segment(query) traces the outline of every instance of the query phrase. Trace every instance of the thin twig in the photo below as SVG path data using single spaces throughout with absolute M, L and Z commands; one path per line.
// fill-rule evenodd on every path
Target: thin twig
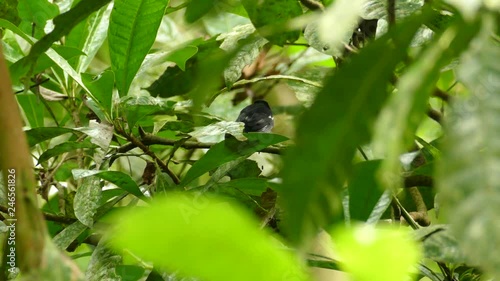
M 143 152 L 152 158 L 161 168 L 161 169 L 171 177 L 175 184 L 179 184 L 180 182 L 179 178 L 172 172 L 164 162 L 160 159 L 151 151 L 149 149 L 146 144 L 141 141 L 131 134 L 126 133 L 120 126 L 115 126 L 116 131 L 121 135 L 127 139 L 132 144 L 136 147 L 140 148 Z
M 395 0 L 388 0 L 387 7 L 388 19 L 389 25 L 390 27 L 395 25 L 396 20 L 395 7 Z
M 47 78 L 34 84 L 29 87 L 29 89 L 31 89 L 41 85 L 49 81 L 50 79 L 51 78 Z M 26 89 L 21 89 L 23 90 L 16 91 L 15 94 L 23 93 Z

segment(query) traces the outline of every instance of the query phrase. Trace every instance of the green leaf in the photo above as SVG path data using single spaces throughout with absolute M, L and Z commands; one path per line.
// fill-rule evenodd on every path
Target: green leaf
M 84 178 L 82 184 L 78 188 L 73 202 L 74 207 L 75 215 L 81 223 L 88 227 L 92 228 L 94 221 L 94 216 L 97 212 L 102 191 L 100 184 L 100 180 L 96 177 L 91 176 Z
M 371 43 L 327 80 L 323 89 L 317 96 L 315 102 L 308 111 L 304 113 L 298 125 L 296 147 L 288 151 L 283 163 L 294 163 L 286 166 L 283 172 L 285 188 L 283 195 L 283 203 L 288 216 L 286 221 L 287 233 L 292 242 L 298 244 L 315 233 L 319 227 L 326 226 L 333 220 L 341 218 L 341 193 L 344 182 L 352 170 L 352 161 L 357 147 L 369 141 L 373 122 L 388 95 L 387 85 L 390 80 L 397 65 L 406 55 L 406 50 L 413 36 L 423 21 L 422 17 L 418 16 L 393 28 L 389 34 Z M 364 83 L 359 83 L 361 74 Z
M 71 31 L 73 27 L 86 18 L 91 14 L 107 4 L 111 0 L 82 0 L 75 5 L 71 10 L 58 16 L 53 20 L 55 27 L 52 32 L 43 37 L 42 39 L 35 43 L 25 61 L 25 65 L 33 64 L 41 54 L 48 50 L 52 45 L 56 41 Z
M 197 139 L 201 142 L 210 142 L 211 137 L 223 136 L 225 134 L 230 134 L 239 140 L 243 141 L 246 139 L 242 132 L 243 132 L 244 126 L 243 122 L 223 121 L 222 121 L 202 127 L 196 127 L 194 131 L 190 132 L 189 135 Z
M 165 60 L 174 62 L 182 71 L 186 71 L 186 62 L 191 58 L 198 52 L 198 47 L 189 45 L 185 47 L 177 50 L 173 51 L 166 56 Z
M 232 51 L 238 49 L 236 53 L 227 66 L 224 72 L 224 75 L 226 86 L 230 88 L 234 82 L 236 82 L 241 76 L 244 67 L 253 63 L 258 56 L 262 47 L 268 42 L 268 40 L 255 34 L 256 31 L 252 24 L 246 24 L 244 25 L 236 26 L 232 31 L 221 35 L 216 40 L 224 40 L 221 45 L 220 48 L 227 51 Z
M 369 216 L 367 220 L 367 223 L 371 224 L 375 224 L 382 218 L 384 214 L 391 204 L 393 200 L 393 196 L 391 191 L 390 190 L 386 190 L 377 202 Z
M 158 193 L 166 193 L 166 192 L 178 190 L 177 186 L 176 185 L 173 181 L 171 177 L 167 174 L 163 172 L 162 173 L 160 169 L 157 169 L 156 172 L 157 174 L 155 180 L 155 192 Z
M 17 0 L 6 0 L 1 2 L 0 3 L 0 18 L 5 19 L 15 25 L 19 24 L 21 20 L 18 14 L 17 6 L 18 2 Z
M 79 142 L 65 142 L 57 145 L 52 148 L 45 151 L 43 153 L 38 159 L 38 163 L 41 163 L 46 161 L 53 157 L 57 156 L 64 153 L 74 151 L 78 149 L 90 148 L 94 148 L 98 147 L 96 145 L 91 143 L 90 141 L 86 140 L 87 141 Z
M 21 107 L 29 123 L 30 127 L 35 128 L 44 126 L 44 116 L 45 108 L 40 98 L 33 94 L 18 94 L 16 96 L 17 100 Z
M 263 31 L 260 28 L 265 26 L 270 27 L 275 27 L 274 34 L 270 35 L 264 32 L 263 36 L 274 44 L 281 46 L 288 42 L 294 42 L 300 37 L 300 31 L 293 31 L 283 32 L 284 26 L 289 20 L 302 15 L 302 9 L 298 1 L 294 0 L 279 0 L 281 1 L 269 0 L 256 1 L 252 0 L 242 0 L 242 3 L 250 18 L 254 26 L 261 32 Z
M 86 226 L 79 221 L 77 221 L 72 224 L 68 226 L 54 237 L 53 240 L 54 243 L 59 249 L 64 250 L 76 239 L 87 229 L 87 226 Z
M 154 41 L 163 15 L 170 0 L 120 0 L 115 2 L 111 15 L 108 36 L 112 68 L 115 74 L 116 83 L 120 96 L 126 96 L 133 79 Z
M 334 231 L 332 235 L 332 240 L 335 241 L 335 247 L 338 252 L 339 258 L 342 262 L 339 266 L 343 269 L 355 280 L 360 281 L 372 281 L 376 275 L 376 280 L 397 281 L 409 279 L 421 255 L 419 248 L 416 242 L 411 240 L 410 234 L 407 229 L 403 229 L 394 227 L 376 227 L 372 225 L 356 225 L 355 227 L 349 228 L 339 228 Z
M 451 234 L 447 225 L 431 225 L 431 226 L 415 230 L 413 234 L 415 238 L 422 242 L 423 252 L 424 257 L 437 261 L 448 263 L 462 264 L 466 262 L 465 258 L 455 238 Z
M 232 190 L 236 189 L 243 192 L 248 195 L 259 196 L 269 187 L 267 179 L 261 178 L 242 178 L 240 179 L 235 179 L 228 182 L 222 183 L 217 183 L 215 187 L 216 191 Z
M 110 249 L 108 247 L 106 239 L 101 239 L 98 244 L 93 251 L 92 255 L 85 273 L 85 279 L 89 281 L 112 280 L 121 280 L 119 275 L 116 273 L 117 266 L 122 264 L 122 257 Z
M 274 241 L 270 235 L 259 229 L 258 223 L 248 211 L 231 202 L 223 201 L 214 197 L 203 198 L 203 205 L 194 197 L 189 197 L 179 194 L 172 194 L 165 200 L 159 201 L 147 208 L 131 210 L 122 214 L 113 221 L 118 222 L 112 232 L 112 244 L 118 249 L 126 248 L 143 259 L 151 261 L 157 266 L 177 270 L 182 276 L 199 278 L 208 281 L 252 281 L 256 280 L 263 281 L 290 280 L 304 281 L 309 279 L 291 252 L 285 250 Z M 217 249 L 214 257 L 214 249 Z
M 124 114 L 128 124 L 128 128 L 133 128 L 139 120 L 149 115 L 156 114 L 173 114 L 173 107 L 175 104 L 175 102 L 169 101 L 163 101 L 163 100 L 148 96 L 139 96 L 137 97 L 127 97 L 120 103 L 120 107 Z
M 114 184 L 118 187 L 132 194 L 141 199 L 145 198 L 143 194 L 139 188 L 137 184 L 128 174 L 118 171 L 91 170 L 74 169 L 72 172 L 74 179 L 77 180 L 83 178 L 92 177 L 96 177 L 110 182 Z
M 110 115 L 112 111 L 112 101 L 114 82 L 114 74 L 111 70 L 107 70 L 97 76 L 86 74 L 82 74 L 82 80 L 92 94 L 96 99 L 100 106 Z
M 351 220 L 366 221 L 370 215 L 383 193 L 383 189 L 377 182 L 375 175 L 375 171 L 379 168 L 381 161 L 367 161 L 356 164 L 353 170 L 353 175 L 352 175 L 348 185 L 349 195 L 349 211 Z
M 185 48 L 197 47 L 198 51 L 195 55 L 188 59 L 185 63 L 185 71 L 182 70 L 180 64 L 173 67 L 168 67 L 161 76 L 146 89 L 151 95 L 166 98 L 178 95 L 183 95 L 194 89 L 197 84 L 196 82 L 199 74 L 200 63 L 206 60 L 210 60 L 210 57 L 213 50 L 219 50 L 219 42 L 216 41 L 214 37 L 205 41 L 201 39 L 197 39 L 187 44 Z M 207 80 L 200 84 L 206 84 Z
M 320 90 L 320 88 L 304 82 L 296 80 L 288 80 L 287 83 L 292 89 L 294 91 L 297 98 L 304 106 L 309 107 L 312 105 L 317 94 Z M 321 85 L 327 74 L 327 70 L 330 68 L 320 67 L 316 67 L 312 68 L 306 68 L 299 71 L 290 74 L 296 77 L 305 79 L 308 81 L 312 81 L 317 83 Z
M 231 59 L 226 67 L 224 71 L 224 77 L 226 86 L 230 88 L 241 76 L 243 69 L 247 66 L 253 63 L 260 53 L 261 48 L 269 41 L 263 37 L 257 36 L 253 37 L 253 36 L 244 40 L 243 46 L 239 48 L 235 55 Z
M 250 178 L 254 178 L 258 177 L 261 173 L 262 171 L 259 167 L 257 162 L 252 160 L 246 159 L 244 161 L 232 169 L 228 174 L 231 178 L 231 179 Z
M 18 5 L 17 7 L 20 18 L 25 21 L 33 28 L 36 35 L 45 35 L 44 29 L 48 20 L 54 18 L 59 14 L 59 10 L 57 5 L 50 2 L 46 0 L 18 0 Z M 34 24 L 34 26 L 30 25 Z
M 60 127 L 38 127 L 40 128 L 35 128 L 25 131 L 28 141 L 29 146 L 31 147 L 37 144 L 42 142 L 59 136 L 68 133 L 74 133 L 78 132 L 72 129 Z
M 76 60 L 72 61 L 72 65 L 78 73 L 80 73 L 86 70 L 97 53 L 99 49 L 104 42 L 107 36 L 110 15 L 112 6 L 110 4 L 105 5 L 96 12 L 90 15 L 86 20 L 81 22 L 76 26 L 71 31 L 66 37 L 65 43 L 67 46 L 71 46 L 83 51 L 87 55 Z
M 287 140 L 286 137 L 278 135 L 261 133 L 248 133 L 244 134 L 247 139 L 248 140 L 240 142 L 233 138 L 227 139 L 212 146 L 208 152 L 203 157 L 196 161 L 181 182 L 179 186 L 185 186 L 193 180 L 225 163 L 244 156 L 248 156 L 271 145 L 279 143 Z
M 186 11 L 184 15 L 185 20 L 189 23 L 192 23 L 196 21 L 209 12 L 213 7 L 216 0 L 192 0 L 186 8 Z
M 396 86 L 399 90 L 391 96 L 386 107 L 382 111 L 376 123 L 373 144 L 373 148 L 378 155 L 385 155 L 386 157 L 380 168 L 379 177 L 383 185 L 389 188 L 399 188 L 402 183 L 400 175 L 401 171 L 400 156 L 414 140 L 414 134 L 427 111 L 428 100 L 434 89 L 442 68 L 463 51 L 468 45 L 473 36 L 478 31 L 474 25 L 470 27 L 462 23 L 457 23 L 449 28 L 428 47 L 415 61 L 402 76 Z
M 498 173 L 500 149 L 499 137 L 500 127 L 500 85 L 498 77 L 500 77 L 500 65 L 494 58 L 500 57 L 500 45 L 491 38 L 491 34 L 498 31 L 498 26 L 494 16 L 484 14 L 483 27 L 478 37 L 472 41 L 470 49 L 461 56 L 461 64 L 457 70 L 458 78 L 470 92 L 469 97 L 457 96 L 452 105 L 452 110 L 448 116 L 445 128 L 446 137 L 443 141 L 441 160 L 436 167 L 437 171 L 436 181 L 439 192 L 440 213 L 450 224 L 451 234 L 456 238 L 468 261 L 472 264 L 477 264 L 494 278 L 500 278 L 500 258 L 491 247 L 500 244 L 500 225 L 497 220 L 500 212 L 500 173 Z
M 125 265 L 121 264 L 116 266 L 116 274 L 120 277 L 122 281 L 135 281 L 140 280 L 144 276 L 145 270 L 143 267 L 134 265 Z M 151 281 L 148 277 L 147 281 Z

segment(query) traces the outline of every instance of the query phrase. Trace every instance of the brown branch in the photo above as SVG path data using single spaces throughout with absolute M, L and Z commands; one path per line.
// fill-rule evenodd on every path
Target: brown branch
M 173 180 L 175 184 L 179 184 L 180 182 L 179 178 L 173 173 L 163 161 L 156 156 L 153 152 L 149 150 L 148 146 L 146 146 L 150 144 L 145 143 L 141 140 L 137 139 L 136 137 L 131 134 L 126 133 L 120 126 L 116 125 L 115 124 L 115 128 L 117 132 L 128 140 L 135 147 L 136 147 L 140 148 L 143 152 L 149 156 L 159 165 L 163 172 L 167 173 L 172 179 Z
M 141 138 L 142 144 L 147 145 L 158 145 L 173 146 L 179 141 L 156 136 L 148 133 L 145 133 Z M 179 146 L 188 149 L 209 149 L 217 143 L 204 143 L 192 141 L 186 141 Z M 260 152 L 274 154 L 282 154 L 284 150 L 280 148 L 274 147 L 270 147 L 260 150 Z M 117 152 L 122 153 L 126 152 L 138 146 L 131 142 L 118 148 Z
M 51 221 L 69 224 L 73 223 L 78 220 L 75 218 L 60 216 L 44 212 L 43 215 L 46 220 Z M 0 205 L 0 212 L 6 213 L 7 215 L 8 211 L 8 207 Z
M 421 186 L 433 187 L 434 185 L 433 178 L 429 176 L 421 175 L 413 175 L 404 178 L 404 187 L 408 188 L 412 187 Z
M 389 26 L 394 26 L 395 22 L 396 22 L 395 5 L 396 0 L 388 0 L 387 6 L 388 20 Z
M 451 96 L 446 92 L 438 88 L 435 88 L 433 94 L 433 96 L 437 97 L 441 99 L 446 102 L 449 102 L 451 100 Z
M 300 1 L 302 4 L 303 5 L 309 9 L 315 11 L 315 10 L 319 10 L 323 11 L 325 8 L 323 4 L 319 1 L 315 0 L 300 0 Z
M 438 111 L 431 108 L 430 107 L 427 111 L 427 116 L 437 122 L 441 124 L 443 118 L 442 114 Z

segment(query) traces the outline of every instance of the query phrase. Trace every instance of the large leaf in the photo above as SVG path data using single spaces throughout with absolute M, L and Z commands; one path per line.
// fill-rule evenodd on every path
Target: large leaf
M 67 152 L 76 151 L 77 149 L 90 148 L 96 148 L 97 146 L 89 141 L 78 142 L 74 142 L 70 141 L 71 142 L 64 142 L 55 146 L 54 147 L 43 152 L 43 154 L 39 157 L 38 162 L 41 163 L 46 161 L 53 157 L 54 157 Z
M 43 104 L 39 97 L 38 97 L 33 94 L 17 94 L 16 97 L 19 104 L 23 110 L 30 127 L 35 128 L 44 126 L 44 115 L 45 109 Z
M 286 225 L 289 237 L 293 242 L 298 244 L 315 233 L 319 227 L 328 225 L 333 218 L 341 218 L 341 193 L 344 182 L 352 169 L 351 163 L 357 147 L 369 141 L 373 122 L 388 95 L 387 85 L 397 64 L 405 57 L 407 48 L 413 36 L 424 19 L 419 16 L 397 26 L 387 35 L 371 43 L 333 76 L 327 80 L 324 88 L 318 95 L 310 110 L 304 113 L 297 131 L 297 146 L 289 151 L 284 163 L 294 163 L 285 167 L 283 175 L 286 188 L 283 194 L 283 203 L 287 213 Z
M 94 12 L 98 10 L 109 2 L 111 0 L 82 0 L 75 5 L 71 10 L 58 16 L 53 20 L 55 27 L 53 31 L 42 38 L 42 39 L 35 43 L 31 49 L 30 54 L 26 57 L 25 66 L 35 62 L 39 56 L 50 48 L 52 44 L 63 36 L 69 33 L 74 26 Z
M 79 221 L 77 221 L 72 224 L 68 226 L 54 237 L 53 240 L 54 244 L 60 249 L 64 250 L 65 249 L 79 236 L 87 229 L 87 226 L 86 226 Z
M 86 271 L 86 280 L 90 281 L 113 280 L 121 280 L 116 271 L 116 267 L 122 263 L 122 257 L 110 249 L 108 248 L 106 239 L 102 238 L 96 247 L 93 252 Z
M 336 229 L 332 235 L 335 242 L 339 257 L 342 262 L 339 266 L 350 274 L 353 280 L 362 281 L 382 280 L 391 281 L 410 280 L 410 274 L 415 271 L 413 268 L 417 263 L 421 255 L 419 247 L 416 242 L 411 240 L 408 230 L 394 227 L 378 227 L 371 225 L 355 225 L 354 227 L 341 229 Z M 403 256 L 399 253 L 405 253 Z
M 207 13 L 213 8 L 215 0 L 192 0 L 186 8 L 186 11 L 184 15 L 185 16 L 185 20 L 189 23 L 193 23 L 194 22 L 203 16 Z
M 87 20 L 80 22 L 68 35 L 65 41 L 66 45 L 75 47 L 83 51 L 87 55 L 78 58 L 72 65 L 78 73 L 86 70 L 106 38 L 108 30 L 109 21 L 112 5 L 108 4 L 103 7 L 98 11 L 88 17 Z
M 282 0 L 278 1 L 272 0 L 264 0 L 260 1 L 248 0 L 242 0 L 242 3 L 250 18 L 254 26 L 258 29 L 265 26 L 269 27 L 273 27 L 279 31 L 278 34 L 269 35 L 267 31 L 262 34 L 267 39 L 273 43 L 282 46 L 288 42 L 295 42 L 299 37 L 301 32 L 295 31 L 283 32 L 284 24 L 288 21 L 302 14 L 302 9 L 298 1 L 294 0 Z
M 77 131 L 68 128 L 58 127 L 38 127 L 40 128 L 35 128 L 25 131 L 26 135 L 27 135 L 28 143 L 30 147 L 35 145 L 39 143 L 56 137 L 67 133 L 76 133 Z
M 219 43 L 214 38 L 205 41 L 198 39 L 188 43 L 185 47 L 177 50 L 168 55 L 170 59 L 178 64 L 173 67 L 168 67 L 160 77 L 145 90 L 149 91 L 154 96 L 158 96 L 166 98 L 168 97 L 185 94 L 192 90 L 196 85 L 196 79 L 199 74 L 199 67 L 201 62 L 207 60 L 212 50 L 219 48 Z M 195 47 L 199 51 L 183 62 L 180 58 L 176 58 L 178 54 L 191 54 Z M 185 58 L 188 56 L 182 56 Z
M 351 220 L 366 221 L 369 217 L 383 193 L 382 187 L 378 185 L 375 175 L 377 170 L 380 165 L 380 161 L 366 161 L 358 164 L 354 167 L 354 171 L 348 186 L 349 194 L 349 211 Z
M 138 96 L 136 97 L 127 97 L 120 103 L 120 107 L 126 119 L 129 128 L 133 128 L 139 120 L 149 115 L 156 114 L 172 114 L 175 102 L 170 101 L 166 101 L 148 96 Z
M 243 281 L 310 280 L 291 252 L 279 247 L 267 233 L 259 229 L 258 223 L 244 208 L 216 198 L 207 198 L 189 197 L 178 194 L 171 194 L 166 200 L 160 201 L 145 209 L 134 210 L 124 213 L 113 221 L 119 222 L 113 230 L 111 240 L 117 249 L 126 248 L 146 260 L 152 261 L 157 266 L 177 270 L 183 276 L 200 278 L 207 281 Z
M 57 5 L 50 2 L 46 0 L 19 0 L 17 8 L 20 18 L 28 24 L 28 26 L 32 28 L 32 31 L 38 39 L 40 35 L 45 35 L 44 29 L 48 20 L 53 18 L 58 15 L 59 11 Z
M 108 40 L 109 38 L 110 56 L 112 63 L 112 68 L 115 73 L 116 83 L 120 96 L 127 95 L 130 85 L 141 64 L 153 43 L 169 0 L 121 0 L 115 2 L 110 21 Z
M 92 227 L 94 222 L 94 216 L 97 212 L 97 208 L 99 207 L 99 202 L 101 197 L 102 191 L 99 178 L 90 176 L 83 179 L 82 184 L 78 188 L 75 196 L 73 206 L 74 204 L 75 215 L 81 223 L 88 227 Z
M 440 191 L 440 210 L 450 223 L 450 229 L 470 263 L 478 264 L 496 278 L 500 278 L 500 256 L 491 250 L 492 245 L 500 245 L 500 225 L 498 221 L 500 210 L 500 174 L 498 170 L 500 163 L 500 142 L 498 142 L 500 129 L 500 65 L 494 58 L 500 57 L 500 45 L 490 37 L 492 33 L 498 30 L 495 19 L 486 15 L 483 20 L 484 24 L 480 36 L 473 41 L 470 48 L 462 57 L 462 63 L 458 69 L 458 78 L 470 91 L 470 97 L 457 97 L 445 128 L 447 135 L 442 146 L 442 156 L 441 161 L 437 167 L 437 184 Z
M 268 41 L 268 40 L 260 36 L 253 34 L 256 32 L 254 27 L 250 24 L 236 26 L 230 33 L 222 34 L 216 40 L 224 40 L 220 47 L 222 49 L 228 51 L 234 50 L 238 47 L 238 43 L 241 39 L 243 42 L 243 46 L 239 49 L 235 55 L 230 61 L 224 72 L 224 75 L 226 86 L 231 87 L 233 83 L 237 81 L 241 77 L 242 71 L 246 66 L 254 62 L 260 52 L 260 50 Z
M 466 262 L 465 258 L 457 243 L 456 239 L 450 234 L 449 227 L 446 225 L 434 225 L 427 227 L 418 229 L 413 234 L 415 238 L 422 242 L 424 257 L 438 261 L 443 262 L 460 264 Z
M 114 82 L 114 75 L 111 70 L 107 70 L 96 77 L 88 74 L 82 74 L 82 78 L 83 82 L 88 88 L 92 93 L 96 100 L 106 113 L 111 114 L 112 110 L 112 101 Z
M 244 135 L 247 137 L 247 141 L 238 141 L 234 138 L 230 138 L 214 145 L 210 149 L 200 160 L 196 161 L 181 182 L 180 185 L 185 186 L 196 178 L 216 168 L 225 163 L 244 156 L 248 156 L 271 145 L 288 140 L 286 137 L 278 135 L 261 133 L 249 133 Z
M 76 169 L 72 171 L 72 172 L 75 179 L 79 179 L 88 177 L 93 176 L 103 179 L 110 182 L 114 184 L 120 188 L 138 197 L 139 198 L 144 199 L 144 196 L 137 184 L 129 175 L 119 171 L 108 171 L 90 170 L 86 170 Z
M 466 49 L 473 35 L 477 32 L 477 28 L 459 22 L 449 28 L 426 49 L 406 71 L 397 84 L 398 92 L 392 95 L 387 105 L 376 122 L 373 147 L 378 155 L 385 155 L 386 159 L 381 165 L 379 176 L 384 186 L 392 188 L 400 187 L 402 183 L 400 175 L 401 167 L 399 158 L 413 141 L 415 132 L 426 113 L 428 105 L 428 100 L 435 88 L 441 69 Z

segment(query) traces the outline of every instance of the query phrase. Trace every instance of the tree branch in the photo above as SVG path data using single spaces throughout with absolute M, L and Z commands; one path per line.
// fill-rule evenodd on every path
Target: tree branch
M 161 137 L 156 136 L 148 133 L 145 133 L 141 138 L 142 144 L 147 145 L 157 145 L 174 146 L 178 141 L 176 140 L 168 139 Z M 204 143 L 192 141 L 186 141 L 179 146 L 188 149 L 209 149 L 217 143 Z M 259 151 L 261 152 L 273 154 L 282 154 L 285 149 L 274 147 L 269 147 Z M 117 152 L 122 153 L 126 152 L 138 146 L 131 142 L 122 146 L 118 148 Z
M 411 175 L 413 176 L 408 176 L 404 178 L 404 187 L 408 188 L 418 186 L 422 186 L 433 187 L 434 185 L 433 178 L 429 176 L 421 175 Z
M 115 125 L 116 131 L 121 135 L 127 139 L 134 147 L 136 147 L 140 148 L 143 152 L 149 156 L 159 165 L 161 169 L 171 177 L 175 184 L 179 184 L 180 182 L 179 178 L 172 172 L 164 162 L 160 159 L 151 151 L 149 149 L 146 143 L 143 142 L 131 134 L 126 133 L 119 125 Z

